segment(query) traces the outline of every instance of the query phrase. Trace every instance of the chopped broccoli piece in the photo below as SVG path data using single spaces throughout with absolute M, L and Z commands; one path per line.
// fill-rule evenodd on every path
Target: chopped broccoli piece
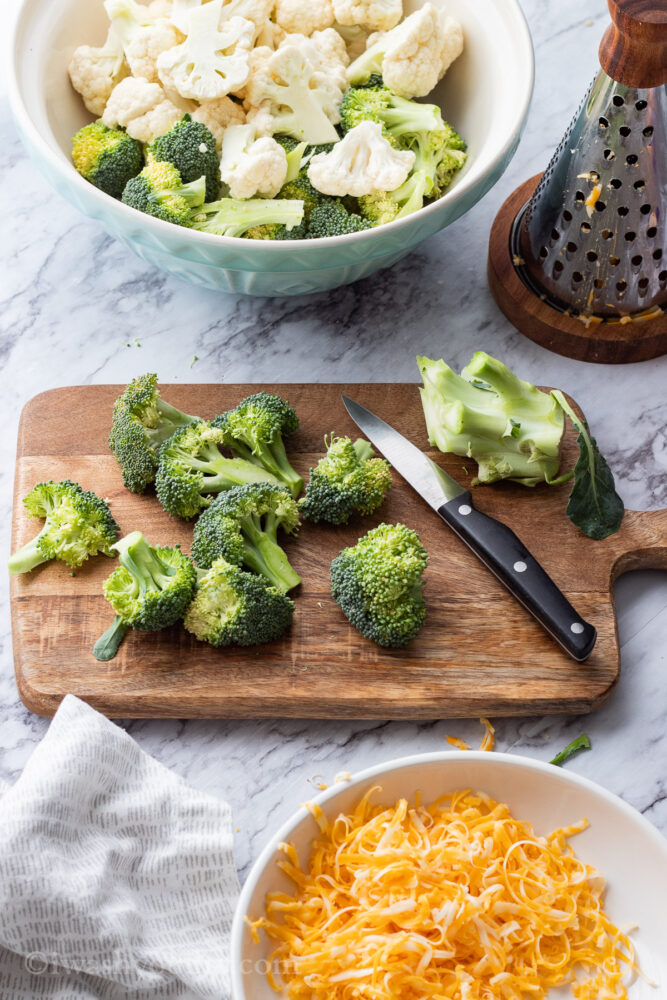
M 72 137 L 72 158 L 75 168 L 84 178 L 104 192 L 115 198 L 120 198 L 128 181 L 139 173 L 142 168 L 144 158 L 141 143 L 131 137 L 123 130 L 107 128 L 100 120 L 83 127 Z
M 299 585 L 301 579 L 291 566 L 285 553 L 277 542 L 278 528 L 295 535 L 300 525 L 298 506 L 285 487 L 268 483 L 257 483 L 237 487 L 218 496 L 196 522 L 193 538 L 192 554 L 198 567 L 209 568 L 217 558 L 223 557 L 233 564 L 246 567 L 262 575 L 281 592 L 286 592 Z
M 199 231 L 212 233 L 223 236 L 241 237 L 257 227 L 269 225 L 283 225 L 289 230 L 301 223 L 303 216 L 303 202 L 295 200 L 256 198 L 242 200 L 230 198 L 225 198 L 203 205 L 191 215 L 193 228 Z
M 225 436 L 224 441 L 238 456 L 263 467 L 285 485 L 296 498 L 303 488 L 303 480 L 293 468 L 286 455 L 283 437 L 293 433 L 298 426 L 298 418 L 294 409 L 279 396 L 262 392 L 246 397 L 233 409 L 217 416 L 212 425 L 221 429 Z
M 336 437 L 332 435 L 329 441 L 325 440 L 327 453 L 310 472 L 310 479 L 306 487 L 305 497 L 300 501 L 300 508 L 304 517 L 314 522 L 325 521 L 332 524 L 345 524 L 354 513 L 365 515 L 372 513 L 383 501 L 387 492 L 391 488 L 392 478 L 389 464 L 383 459 L 376 457 L 371 445 L 361 438 L 353 442 L 347 437 Z
M 114 622 L 96 643 L 93 652 L 97 659 L 106 660 L 113 658 L 128 629 L 157 631 L 173 625 L 182 618 L 194 595 L 196 583 L 196 570 L 190 558 L 180 551 L 180 547 L 152 546 L 138 530 L 120 539 L 115 545 L 121 565 L 108 577 L 103 586 L 104 594 L 115 612 Z
M 323 197 L 321 193 L 314 188 L 307 176 L 305 169 L 293 180 L 285 183 L 278 194 L 277 200 L 298 200 L 302 202 L 303 208 L 303 220 L 308 223 L 312 210 L 319 204 Z
M 581 751 L 589 750 L 592 748 L 590 740 L 587 734 L 582 734 L 571 742 L 550 761 L 551 765 L 561 766 L 571 758 Z
M 23 501 L 29 517 L 45 518 L 44 527 L 34 538 L 10 557 L 8 564 L 11 575 L 27 572 L 50 560 L 64 561 L 72 570 L 81 566 L 89 556 L 100 554 L 111 555 L 111 549 L 118 536 L 119 528 L 106 502 L 91 491 L 86 491 L 78 484 L 69 480 L 57 482 L 51 481 L 36 484 Z
M 308 230 L 308 237 L 315 238 L 332 237 L 372 228 L 372 223 L 367 219 L 357 214 L 348 212 L 343 203 L 338 199 L 330 198 L 322 201 L 314 207 L 310 215 Z
M 341 107 L 342 128 L 347 131 L 364 121 L 369 120 L 382 124 L 383 132 L 390 142 L 398 148 L 414 151 L 416 157 L 412 173 L 426 175 L 425 195 L 429 197 L 439 197 L 466 161 L 466 145 L 460 136 L 444 121 L 439 107 L 400 97 L 384 86 L 367 87 L 351 88 L 346 92 Z
M 381 646 L 395 648 L 403 647 L 418 633 L 425 619 L 426 613 L 422 591 L 422 576 L 427 563 L 427 554 L 416 532 L 401 524 L 381 524 L 359 540 L 355 546 L 343 550 L 331 563 L 332 595 L 348 620 L 362 635 Z
M 172 516 L 178 516 L 188 520 L 194 518 L 212 502 L 213 495 L 236 486 L 254 482 L 278 482 L 275 476 L 259 465 L 241 458 L 226 458 L 220 450 L 225 443 L 225 435 L 221 429 L 208 422 L 202 421 L 190 424 L 176 431 L 161 447 L 158 458 L 158 466 L 155 480 L 157 496 L 164 509 Z
M 392 192 L 380 192 L 374 195 L 363 196 L 359 198 L 359 207 L 362 215 L 374 225 L 381 225 L 409 215 L 423 207 L 424 199 L 427 195 L 430 182 L 427 174 L 422 171 L 413 171 L 408 177 L 404 184 Z
M 167 133 L 155 139 L 149 148 L 150 153 L 156 161 L 165 161 L 171 164 L 177 169 L 184 184 L 196 181 L 203 175 L 205 179 L 205 200 L 210 203 L 217 197 L 220 186 L 220 165 L 215 138 L 206 125 L 193 119 L 187 113 L 181 121 L 175 123 Z
M 135 493 L 143 493 L 147 485 L 154 481 L 157 467 L 157 455 L 160 445 L 172 435 L 177 428 L 190 424 L 199 418 L 184 413 L 162 400 L 157 385 L 157 374 L 149 373 L 131 381 L 123 393 L 114 403 L 112 428 L 109 437 L 109 444 L 121 467 L 125 487 Z
M 152 159 L 137 176 L 130 179 L 123 190 L 122 202 L 144 213 L 174 224 L 188 227 L 192 226 L 192 210 L 203 205 L 206 191 L 206 180 L 203 175 L 194 181 L 187 184 L 183 184 L 179 171 L 170 163 Z
M 199 581 L 195 596 L 187 611 L 184 621 L 185 628 L 199 639 L 217 647 L 231 645 L 249 646 L 271 642 L 279 638 L 291 624 L 294 610 L 294 602 L 283 593 L 270 585 L 263 578 L 244 571 L 219 557 L 205 573 L 198 573 Z
M 555 479 L 560 463 L 559 450 L 564 427 L 563 411 L 557 401 L 511 372 L 505 365 L 480 350 L 458 376 L 443 360 L 435 361 L 419 356 L 417 360 L 424 384 L 420 391 L 430 443 L 443 451 L 474 459 L 479 465 L 477 482 L 486 484 L 505 478 L 529 486 Z

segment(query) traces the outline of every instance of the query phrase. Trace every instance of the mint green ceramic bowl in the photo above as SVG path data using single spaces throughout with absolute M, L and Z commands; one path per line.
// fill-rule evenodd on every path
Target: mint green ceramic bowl
M 405 219 L 371 230 L 330 239 L 267 242 L 215 236 L 174 226 L 139 213 L 103 194 L 76 174 L 70 160 L 70 137 L 91 118 L 68 81 L 67 68 L 72 51 L 81 43 L 102 44 L 108 24 L 101 0 L 23 0 L 14 28 L 9 61 L 10 98 L 17 124 L 29 153 L 47 180 L 81 212 L 100 221 L 105 230 L 146 261 L 168 272 L 208 288 L 254 295 L 283 296 L 323 291 L 360 279 L 398 261 L 420 242 L 450 224 L 475 205 L 502 175 L 516 150 L 528 110 L 533 86 L 533 52 L 529 32 L 517 0 L 435 0 L 463 23 L 467 48 L 434 92 L 432 99 L 442 107 L 445 117 L 466 138 L 469 148 L 469 161 L 444 197 Z M 406 11 L 418 8 L 422 0 L 405 0 Z

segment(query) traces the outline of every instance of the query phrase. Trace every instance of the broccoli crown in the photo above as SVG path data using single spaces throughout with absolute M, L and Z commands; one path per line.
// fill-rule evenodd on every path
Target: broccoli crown
M 331 237 L 359 231 L 372 228 L 372 222 L 355 213 L 348 212 L 343 203 L 338 199 L 324 199 L 311 211 L 308 228 L 308 236 L 314 238 Z
M 141 144 L 122 130 L 108 128 L 100 120 L 83 127 L 72 137 L 72 158 L 75 168 L 83 177 L 101 190 L 115 198 L 120 198 L 128 181 L 141 171 L 143 163 L 143 150 Z
M 242 458 L 226 458 L 220 450 L 225 443 L 225 435 L 219 427 L 204 421 L 198 421 L 178 429 L 161 447 L 158 457 L 158 465 L 155 480 L 158 499 L 168 514 L 190 520 L 211 504 L 212 495 L 251 482 L 277 482 L 276 478 L 264 468 Z
M 298 496 L 303 486 L 303 480 L 292 467 L 286 455 L 283 436 L 291 434 L 298 426 L 298 418 L 294 409 L 278 395 L 261 392 L 247 397 L 233 409 L 217 416 L 212 423 L 223 431 L 226 444 L 240 457 L 260 465 L 288 487 L 294 496 Z
M 278 225 L 290 230 L 300 224 L 303 218 L 303 202 L 296 200 L 289 200 L 261 198 L 243 199 L 223 198 L 216 201 L 205 204 L 191 213 L 191 223 L 194 229 L 223 236 L 242 237 L 250 231 L 256 231 L 261 227 Z M 286 238 L 277 236 L 273 238 Z
M 214 137 L 206 125 L 193 119 L 187 113 L 181 121 L 175 123 L 167 133 L 155 139 L 148 149 L 156 161 L 165 161 L 173 165 L 179 172 L 181 180 L 185 184 L 196 181 L 204 175 L 205 181 L 205 200 L 211 202 L 217 197 L 220 185 L 220 165 Z
M 396 648 L 404 646 L 417 634 L 425 619 L 426 613 L 422 591 L 422 576 L 427 563 L 427 554 L 416 532 L 401 524 L 381 524 L 359 540 L 355 546 L 343 550 L 331 563 L 332 595 L 349 621 L 362 635 L 381 646 Z
M 416 211 L 422 207 L 431 185 L 428 175 L 423 171 L 413 171 L 402 186 L 391 192 L 382 192 L 372 195 L 363 196 L 359 198 L 359 206 L 362 216 L 369 220 L 373 225 L 381 225 L 406 216 Z
M 149 162 L 138 175 L 127 182 L 122 194 L 122 202 L 144 213 L 174 224 L 188 227 L 192 225 L 192 210 L 204 204 L 207 179 L 203 176 L 190 183 L 184 185 L 179 172 L 170 162 L 156 160 L 151 157 Z
M 186 414 L 162 400 L 157 385 L 157 374 L 149 373 L 133 379 L 114 404 L 112 426 L 109 437 L 109 446 L 120 464 L 125 487 L 136 493 L 143 493 L 147 485 L 154 481 L 157 464 L 157 453 L 160 445 L 179 428 L 199 419 L 197 417 Z
M 365 515 L 372 513 L 382 502 L 392 483 L 390 465 L 383 459 L 376 457 L 371 446 L 363 438 L 353 442 L 347 437 L 336 437 L 332 435 L 327 444 L 327 453 L 310 472 L 310 479 L 306 487 L 305 497 L 300 501 L 300 508 L 304 517 L 314 522 L 325 521 L 332 524 L 345 524 L 354 513 Z
M 111 604 L 116 615 L 124 625 L 140 630 L 155 631 L 171 626 L 181 619 L 194 594 L 196 583 L 196 571 L 190 558 L 180 551 L 180 547 L 152 546 L 138 530 L 119 540 L 114 547 L 118 551 L 120 565 L 106 580 L 103 587 L 105 597 Z
M 505 478 L 529 486 L 553 480 L 558 472 L 560 460 L 560 443 L 564 426 L 564 415 L 558 402 L 550 395 L 521 379 L 502 363 L 484 352 L 477 352 L 458 376 L 443 360 L 435 361 L 418 355 L 417 360 L 424 384 L 420 391 L 430 443 L 443 451 L 474 459 L 478 464 L 478 482 L 487 484 Z
M 255 483 L 234 488 L 218 496 L 199 518 L 194 528 L 192 554 L 198 567 L 209 568 L 219 556 L 236 565 L 243 565 L 266 577 L 268 581 L 282 592 L 287 592 L 302 581 L 291 566 L 284 551 L 277 542 L 278 528 L 295 535 L 300 525 L 298 505 L 289 492 L 282 486 L 270 483 Z
M 287 199 L 288 200 L 297 200 L 303 203 L 303 221 L 308 224 L 312 210 L 320 203 L 324 196 L 314 188 L 310 181 L 304 167 L 295 179 L 285 183 L 277 195 L 277 200 Z
M 291 624 L 294 610 L 294 601 L 261 578 L 245 571 L 220 557 L 200 578 L 195 596 L 187 611 L 184 621 L 185 628 L 198 638 L 216 647 L 231 645 L 248 646 L 271 642 L 279 638 Z
M 119 528 L 106 502 L 91 491 L 86 491 L 78 484 L 69 480 L 38 483 L 23 500 L 28 516 L 44 518 L 46 522 L 39 534 L 9 558 L 9 570 L 12 575 L 28 571 L 45 562 L 52 560 L 61 560 L 73 569 L 83 564 L 88 557 L 101 553 L 111 556 L 111 549 L 118 536 Z
M 342 128 L 347 131 L 367 119 L 381 124 L 385 136 L 397 148 L 414 151 L 416 157 L 413 172 L 423 174 L 427 177 L 426 193 L 428 197 L 438 197 L 450 183 L 454 175 L 466 161 L 466 145 L 462 138 L 443 120 L 440 109 L 436 105 L 426 104 L 400 97 L 384 86 L 353 87 L 346 92 L 341 105 Z

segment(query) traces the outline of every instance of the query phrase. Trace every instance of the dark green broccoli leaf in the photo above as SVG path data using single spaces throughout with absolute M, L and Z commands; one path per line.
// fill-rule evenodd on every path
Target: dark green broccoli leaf
M 584 733 L 569 744 L 550 761 L 551 765 L 560 766 L 573 756 L 582 751 L 591 749 L 591 743 L 589 737 L 585 734 Z

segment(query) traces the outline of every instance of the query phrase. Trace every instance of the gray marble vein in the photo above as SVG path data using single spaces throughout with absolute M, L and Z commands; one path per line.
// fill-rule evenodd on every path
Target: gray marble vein
M 621 367 L 588 365 L 558 357 L 525 340 L 499 314 L 486 285 L 485 266 L 489 226 L 500 204 L 517 183 L 544 167 L 596 71 L 599 39 L 608 17 L 604 0 L 524 0 L 537 55 L 536 92 L 525 135 L 507 175 L 473 211 L 392 268 L 355 285 L 322 295 L 284 300 L 252 299 L 201 290 L 158 272 L 128 252 L 56 195 L 29 161 L 17 137 L 5 97 L 6 83 L 0 84 L 0 211 L 3 235 L 0 274 L 0 354 L 3 433 L 0 437 L 0 516 L 3 550 L 7 554 L 16 430 L 21 407 L 36 392 L 71 383 L 123 382 L 141 371 L 156 370 L 163 381 L 276 381 L 417 380 L 414 351 L 442 357 L 460 367 L 478 347 L 498 355 L 529 380 L 563 387 L 581 403 L 616 476 L 619 489 L 629 508 L 648 509 L 667 505 L 667 359 Z M 235 809 L 238 866 L 242 876 L 273 829 L 313 792 L 313 784 L 402 754 L 446 748 L 445 734 L 457 735 L 477 747 L 482 731 L 477 721 L 436 721 L 429 723 L 153 720 L 121 722 L 146 750 L 196 786 L 227 798 Z M 624 797 L 667 833 L 667 576 L 656 571 L 627 575 L 615 586 L 623 664 L 620 683 L 608 705 L 587 718 L 531 718 L 496 721 L 497 749 L 546 760 L 585 728 L 595 748 L 567 765 Z M 49 724 L 23 708 L 14 683 L 6 580 L 0 585 L 0 776 L 13 781 Z

